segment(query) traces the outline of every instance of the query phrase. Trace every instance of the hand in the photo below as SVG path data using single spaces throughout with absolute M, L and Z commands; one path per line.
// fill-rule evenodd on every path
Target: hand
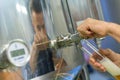
M 37 60 L 38 56 L 40 50 L 46 50 L 48 48 L 48 44 L 38 45 L 39 44 L 43 43 L 47 41 L 48 41 L 47 35 L 46 34 L 44 30 L 45 29 L 40 29 L 42 30 L 37 31 L 35 35 L 34 36 L 34 40 L 31 53 L 30 66 L 32 70 L 32 72 L 34 72 L 36 68 L 37 64 Z
M 44 50 L 48 48 L 48 44 L 41 44 L 48 41 L 48 38 L 44 30 L 44 29 L 39 30 L 41 31 L 36 32 L 36 34 L 34 36 L 34 41 L 33 46 L 40 50 Z
M 89 38 L 98 37 L 103 37 L 107 35 L 109 31 L 108 23 L 103 21 L 96 20 L 94 19 L 89 18 L 87 19 L 82 23 L 81 24 L 78 28 L 77 27 L 78 33 L 79 31 L 81 36 L 87 38 L 85 37 Z
M 12 72 L 8 71 L 0 71 L 0 80 L 23 80 L 21 72 L 21 70 L 19 69 L 15 71 L 10 71 Z
M 108 58 L 112 61 L 114 62 L 112 63 L 115 63 L 119 68 L 120 66 L 120 54 L 116 53 L 109 49 L 104 49 L 106 50 L 100 49 L 99 51 L 102 55 L 107 57 Z M 105 72 L 106 70 L 104 66 L 98 62 L 97 61 L 96 59 L 100 58 L 99 59 L 101 58 L 99 57 L 94 54 L 93 57 L 92 55 L 89 61 L 90 64 L 96 69 L 100 71 Z

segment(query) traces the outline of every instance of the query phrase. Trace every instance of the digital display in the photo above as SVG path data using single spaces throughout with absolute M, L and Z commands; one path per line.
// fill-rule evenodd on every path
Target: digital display
M 17 50 L 11 51 L 11 56 L 14 57 L 22 55 L 26 54 L 25 53 L 24 49 L 21 49 Z

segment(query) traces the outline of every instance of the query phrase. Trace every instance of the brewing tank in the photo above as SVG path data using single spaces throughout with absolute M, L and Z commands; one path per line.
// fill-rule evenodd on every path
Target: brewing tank
M 63 42 L 65 42 L 64 40 L 67 40 L 68 36 L 67 38 L 66 36 L 72 35 L 77 33 L 77 26 L 83 21 L 87 18 L 90 17 L 98 19 L 102 19 L 103 21 L 103 17 L 99 0 L 94 1 L 94 0 L 60 0 L 55 0 L 57 1 L 51 0 L 40 0 L 41 5 L 42 7 L 42 11 L 44 18 L 45 27 L 46 33 L 50 40 L 49 42 L 54 41 L 54 40 L 57 41 L 63 40 Z M 80 44 L 76 44 L 74 41 L 73 44 L 70 46 L 63 46 L 59 48 L 53 49 L 57 55 L 55 55 L 60 57 L 66 64 L 66 65 L 59 69 L 64 72 L 61 73 L 67 73 L 63 70 L 66 69 L 68 71 L 66 68 L 66 67 L 70 70 L 72 70 L 79 66 L 82 66 L 79 71 L 79 73 L 81 77 L 80 79 L 85 80 L 89 80 L 89 76 L 88 71 L 86 67 L 86 62 L 83 55 L 81 49 L 80 51 L 81 42 L 80 40 L 79 42 Z M 53 75 L 56 75 L 56 70 L 55 72 L 34 78 L 31 80 L 36 80 L 43 79 L 43 80 L 48 78 L 50 79 L 54 79 L 55 76 Z
M 68 40 L 67 38 L 72 35 L 77 33 L 76 27 L 85 19 L 89 17 L 95 18 L 98 19 L 103 19 L 101 8 L 99 1 L 89 0 L 55 0 L 39 0 L 42 10 L 42 16 L 39 17 L 42 19 L 40 23 L 37 27 L 33 27 L 36 26 L 30 21 L 34 21 L 32 16 L 31 13 L 31 8 L 29 4 L 29 1 L 25 0 L 16 0 L 12 1 L 4 0 L 0 0 L 0 49 L 0 67 L 1 69 L 5 69 L 12 66 L 13 68 L 17 67 L 21 67 L 25 65 L 30 59 L 30 50 L 31 46 L 33 47 L 34 41 L 36 39 L 33 39 L 35 35 L 34 30 L 36 33 L 37 28 L 41 30 L 40 25 L 43 29 L 43 23 L 45 27 L 44 30 L 45 36 L 47 37 L 48 43 L 55 40 L 58 41 L 62 39 L 65 44 L 67 42 L 63 40 Z M 59 47 L 55 48 L 48 46 L 50 47 L 46 46 L 52 51 L 55 58 L 65 63 L 63 64 L 66 64 L 59 69 L 55 69 L 52 73 L 56 75 L 56 71 L 58 73 L 60 69 L 61 73 L 65 73 L 75 69 L 76 70 L 78 71 L 75 77 L 78 76 L 83 80 L 89 80 L 89 76 L 88 71 L 86 67 L 86 63 L 87 64 L 81 51 L 80 48 L 82 46 L 80 41 L 78 42 L 81 44 L 76 44 L 76 42 L 72 42 L 72 45 Z M 47 74 L 48 78 L 47 79 L 53 78 L 56 76 Z M 29 77 L 25 75 L 31 75 L 32 71 L 23 76 L 27 77 Z M 32 79 L 34 80 L 42 76 L 38 76 L 34 78 Z M 47 45 L 43 43 L 44 47 L 41 48 L 43 48 Z M 59 61 L 55 61 L 55 63 L 60 63 L 59 62 Z M 39 45 L 39 43 L 35 43 L 35 45 Z M 39 66 L 36 70 L 37 71 L 39 70 Z M 31 57 L 35 57 L 32 55 L 31 53 Z M 38 61 L 34 63 L 38 64 Z M 44 78 L 47 75 L 43 75 Z M 25 67 L 28 69 L 28 66 Z M 46 77 L 45 79 L 42 80 L 46 80 Z M 35 49 L 32 50 L 35 51 Z M 22 70 L 25 71 L 27 70 Z M 44 39 L 43 42 L 44 43 Z M 55 65 L 56 68 L 56 64 Z
M 29 12 L 28 14 L 27 2 L 23 0 L 19 1 L 20 0 L 7 1 L 9 0 L 0 0 L 0 69 L 5 69 L 11 66 L 20 67 L 24 66 L 29 61 L 30 57 L 30 49 L 33 39 L 33 32 L 34 34 L 31 22 Z

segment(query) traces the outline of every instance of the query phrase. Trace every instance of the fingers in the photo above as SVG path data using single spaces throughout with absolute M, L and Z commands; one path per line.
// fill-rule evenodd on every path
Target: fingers
M 89 23 L 84 22 L 76 29 L 80 32 L 80 36 L 84 38 L 93 38 L 95 33 L 94 32 L 90 30 L 91 25 L 89 25 Z
M 106 71 L 105 67 L 103 66 L 92 57 L 89 59 L 89 63 L 97 70 L 104 72 Z
M 120 56 L 116 53 L 109 49 L 100 49 L 99 52 L 104 56 L 108 58 L 118 66 L 120 66 L 119 63 L 120 65 L 119 57 L 120 59 Z M 94 68 L 100 71 L 101 71 L 105 72 L 106 70 L 104 66 L 101 66 L 103 65 L 98 62 L 103 59 L 101 58 L 103 57 L 101 57 L 95 53 L 94 52 L 93 56 L 90 57 L 89 62 Z
M 117 53 L 114 52 L 110 49 L 100 49 L 99 52 L 104 56 L 105 56 L 114 62 L 115 61 L 117 60 L 116 56 L 117 58 Z
M 36 33 L 34 37 L 34 41 L 37 43 L 41 43 L 47 41 L 48 41 L 47 35 L 42 31 L 40 31 Z
M 79 32 L 80 32 L 82 37 L 85 37 L 83 36 L 91 38 L 96 37 L 102 37 L 106 35 L 107 35 L 108 30 L 106 26 L 108 24 L 102 21 L 88 18 L 89 19 L 84 20 L 77 29 L 78 31 Z
M 37 60 L 37 54 L 35 53 L 34 55 L 33 53 L 30 59 L 30 62 L 29 62 L 32 72 L 34 72 L 36 68 Z
M 119 59 L 114 62 L 119 68 L 120 66 L 120 60 Z M 119 57 L 120 59 L 120 54 Z
M 88 25 L 83 22 L 80 26 L 80 27 L 77 28 L 78 31 L 83 35 L 90 35 L 92 33 L 89 27 L 89 25 Z
M 107 56 L 109 56 L 110 53 L 111 55 L 111 53 L 110 49 L 100 49 L 99 51 L 102 55 Z
M 44 30 L 44 29 L 39 30 L 41 31 L 36 32 L 35 36 L 34 37 L 34 42 L 38 45 L 36 47 L 40 50 L 46 50 L 44 49 L 48 48 L 48 43 L 46 43 L 48 40 L 48 38 Z

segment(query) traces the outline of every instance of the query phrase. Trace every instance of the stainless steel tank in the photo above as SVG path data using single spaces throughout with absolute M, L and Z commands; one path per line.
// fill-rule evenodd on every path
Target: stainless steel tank
M 30 15 L 28 9 L 29 9 L 28 7 L 27 0 L 11 0 L 13 1 L 5 0 L 0 0 L 0 80 L 23 80 L 20 68 L 24 66 L 29 62 L 30 56 L 30 51 L 31 45 L 33 41 L 33 37 L 34 33 L 31 21 Z
M 5 69 L 12 66 L 19 67 L 23 67 L 21 66 L 27 65 L 25 64 L 29 61 L 30 57 L 30 49 L 33 39 L 33 33 L 34 35 L 33 28 L 31 22 L 29 12 L 28 14 L 27 0 L 26 1 L 24 0 L 18 1 L 20 0 L 7 1 L 9 0 L 0 0 L 0 69 Z M 21 57 L 21 61 L 20 59 Z
M 34 33 L 31 21 L 30 14 L 28 3 L 30 1 L 20 0 L 9 1 L 7 0 L 0 0 L 0 47 L 0 60 L 1 68 L 2 70 L 8 68 L 9 66 L 11 70 L 12 69 L 11 66 L 18 67 L 20 67 L 26 64 L 30 58 L 29 47 L 30 47 L 33 40 L 33 37 Z M 98 1 L 96 0 L 70 0 L 40 0 L 40 4 L 42 5 L 42 9 L 45 27 L 48 38 L 49 36 L 50 41 L 54 40 L 58 40 L 63 39 L 63 43 L 68 37 L 69 39 L 69 35 L 76 34 L 76 32 L 77 24 L 78 24 L 83 20 L 89 17 L 91 17 L 99 19 L 103 19 L 101 9 L 99 2 L 99 0 Z M 83 80 L 89 80 L 89 75 L 86 67 L 86 63 L 83 55 L 82 52 L 79 47 L 82 44 L 78 45 L 73 42 L 72 45 L 68 46 L 63 46 L 59 48 L 53 49 L 53 52 L 55 49 L 55 57 L 57 58 L 59 57 L 63 59 L 66 64 L 65 66 L 60 69 L 63 72 L 61 73 L 65 73 L 69 71 L 74 69 L 79 68 L 79 69 L 76 75 L 74 78 L 74 80 L 76 76 Z M 47 74 L 48 78 L 46 79 L 54 78 L 54 76 L 50 74 L 51 75 Z M 18 63 L 21 63 L 21 58 L 23 63 L 21 65 Z M 56 75 L 56 74 L 57 69 L 55 72 L 51 72 Z M 45 76 L 47 75 L 43 75 L 43 77 Z M 26 53 L 26 56 L 22 56 L 25 55 Z M 20 80 L 23 79 L 22 77 Z
M 42 6 L 42 10 L 44 18 L 45 23 L 45 27 L 47 34 L 50 39 L 50 41 L 58 40 L 58 42 L 61 38 L 61 36 L 63 41 L 65 39 L 69 37 L 65 37 L 68 35 L 76 34 L 77 30 L 76 29 L 77 27 L 81 22 L 82 21 L 87 18 L 90 17 L 98 19 L 103 19 L 103 17 L 99 0 L 65 0 L 40 0 L 40 2 Z M 56 54 L 60 55 L 61 58 L 63 58 L 67 65 L 62 68 L 61 67 L 61 72 L 64 68 L 65 69 L 68 71 L 66 68 L 67 67 L 69 67 L 69 70 L 71 70 L 79 66 L 82 66 L 78 74 L 81 80 L 89 80 L 89 76 L 88 71 L 86 67 L 86 63 L 83 55 L 81 50 L 80 49 L 81 43 L 80 45 L 76 45 L 76 43 L 74 43 L 70 46 L 62 46 L 62 48 L 58 48 L 58 46 L 56 50 Z M 55 72 L 32 79 L 33 80 L 37 80 L 41 79 L 45 80 L 49 78 L 50 79 L 54 79 L 56 72 L 55 70 Z M 64 70 L 63 72 L 65 73 Z M 51 75 L 52 73 L 52 77 Z

